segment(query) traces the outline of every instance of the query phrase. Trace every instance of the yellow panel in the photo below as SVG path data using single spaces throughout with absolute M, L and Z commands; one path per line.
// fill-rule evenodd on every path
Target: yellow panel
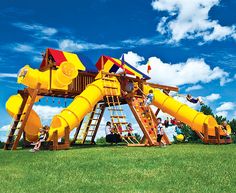
M 84 66 L 76 54 L 69 53 L 67 52 L 63 52 L 64 55 L 68 62 L 69 62 L 75 65 L 76 69 L 84 71 L 86 70 L 85 66 Z
M 114 64 L 112 61 L 108 60 L 105 64 L 104 66 L 104 70 L 105 72 L 109 72 L 112 67 Z

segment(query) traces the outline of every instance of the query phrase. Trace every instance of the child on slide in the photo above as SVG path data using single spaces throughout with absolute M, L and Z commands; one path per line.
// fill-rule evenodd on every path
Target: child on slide
M 202 105 L 204 104 L 204 103 L 202 99 L 201 98 L 201 97 L 194 98 L 189 94 L 187 94 L 186 99 L 190 102 L 195 104 L 199 102 L 201 106 Z
M 48 132 L 49 128 L 48 126 L 44 126 L 43 128 L 40 128 L 39 133 L 39 139 L 35 144 L 34 148 L 30 150 L 30 152 L 34 152 L 39 151 L 39 150 L 41 146 L 42 142 L 45 142 L 48 136 Z
M 146 107 L 150 105 L 152 102 L 154 98 L 153 90 L 149 90 L 149 93 L 146 97 L 145 101 L 145 105 Z

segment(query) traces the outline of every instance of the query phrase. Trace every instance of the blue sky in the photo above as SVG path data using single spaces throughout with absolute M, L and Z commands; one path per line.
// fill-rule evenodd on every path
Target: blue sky
M 118 1 L 112 0 L 68 1 L 41 1 L 37 3 L 30 1 L 24 0 L 20 1 L 2 1 L 0 8 L 0 22 L 1 28 L 0 35 L 0 82 L 1 86 L 0 109 L 1 116 L 0 127 L 6 128 L 11 120 L 5 109 L 5 101 L 23 87 L 16 84 L 16 74 L 21 67 L 28 63 L 35 68 L 39 67 L 42 52 L 48 47 L 85 54 L 95 63 L 102 54 L 118 58 L 124 53 L 126 61 L 145 72 L 147 61 L 151 64 L 152 70 L 150 74 L 154 82 L 163 84 L 180 86 L 180 94 L 190 93 L 195 96 L 202 96 L 207 104 L 211 106 L 215 113 L 226 116 L 231 120 L 236 114 L 235 106 L 236 90 L 236 49 L 235 45 L 236 39 L 236 25 L 235 16 L 236 2 L 223 0 L 197 0 L 193 2 L 186 0 L 158 0 L 154 1 L 142 0 Z M 59 105 L 43 101 L 40 105 L 48 105 L 48 109 Z M 198 109 L 199 105 L 193 107 Z M 186 102 L 182 97 L 181 101 Z

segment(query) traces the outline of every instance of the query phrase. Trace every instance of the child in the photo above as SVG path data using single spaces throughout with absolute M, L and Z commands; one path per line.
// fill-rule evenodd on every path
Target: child
M 157 129 L 157 142 L 159 143 L 159 147 L 163 146 L 162 145 L 161 140 L 164 134 L 164 127 L 161 122 L 161 118 L 157 118 L 157 124 L 158 122 Z M 165 143 L 164 146 L 165 148 Z
M 132 129 L 132 124 L 130 122 L 127 126 L 127 128 L 128 136 L 132 136 L 133 128 Z
M 190 102 L 195 104 L 199 102 L 201 106 L 202 105 L 204 104 L 201 98 L 202 97 L 194 98 L 189 94 L 186 96 L 186 99 Z
M 109 120 L 106 124 L 105 128 L 106 142 L 111 143 L 112 144 L 114 140 L 114 137 L 111 125 L 111 123 Z
M 118 133 L 122 135 L 122 130 L 123 132 L 122 128 L 123 127 L 119 124 L 118 123 L 117 129 Z
M 44 126 L 44 127 L 39 129 L 39 139 L 35 144 L 34 148 L 31 150 L 29 151 L 34 152 L 39 151 L 39 150 L 41 146 L 42 142 L 45 142 L 48 134 L 48 130 L 49 128 L 48 126 Z
M 145 105 L 146 107 L 150 105 L 152 102 L 154 98 L 153 90 L 149 90 L 149 93 L 146 97 Z

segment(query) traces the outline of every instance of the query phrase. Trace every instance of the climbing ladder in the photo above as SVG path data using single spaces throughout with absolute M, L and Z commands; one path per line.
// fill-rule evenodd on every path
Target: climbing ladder
M 105 106 L 104 103 L 97 103 L 94 107 L 92 112 L 85 118 L 83 123 L 81 123 L 81 126 L 77 128 L 73 141 L 76 141 L 78 138 L 79 143 L 81 144 L 85 144 L 86 141 L 90 141 L 90 144 L 94 144 L 94 141 L 102 118 L 105 110 Z
M 119 98 L 118 88 L 112 84 L 117 80 L 112 79 L 108 77 L 103 78 L 104 82 L 102 83 L 104 83 L 103 87 L 105 88 L 105 99 L 104 99 L 108 106 L 108 108 L 110 115 L 111 121 L 113 126 L 120 127 L 121 127 L 121 132 L 119 131 L 117 131 L 120 135 L 123 141 L 128 144 L 137 144 L 139 143 L 135 136 L 122 135 L 122 133 L 127 132 L 126 128 L 128 124 L 128 123 L 126 120 L 126 116 L 124 115 L 124 111 L 121 106 L 121 104 Z
M 31 93 L 28 88 L 27 90 L 26 88 L 26 93 L 21 94 L 23 101 L 18 112 L 14 117 L 13 119 L 13 123 L 11 124 L 10 129 L 6 142 L 4 146 L 4 150 L 16 150 L 17 147 L 27 122 L 29 116 L 32 109 L 34 103 L 36 99 L 40 86 L 40 84 L 38 84 L 36 89 L 34 89 Z
M 149 106 L 145 107 L 144 100 L 145 99 L 141 96 L 135 96 L 127 102 L 136 119 L 140 127 L 144 134 L 144 138 L 140 141 L 146 145 L 151 145 L 149 146 L 157 145 L 157 120 L 154 113 L 153 112 Z M 162 142 L 166 144 L 170 144 L 170 142 L 166 134 L 163 137 Z

